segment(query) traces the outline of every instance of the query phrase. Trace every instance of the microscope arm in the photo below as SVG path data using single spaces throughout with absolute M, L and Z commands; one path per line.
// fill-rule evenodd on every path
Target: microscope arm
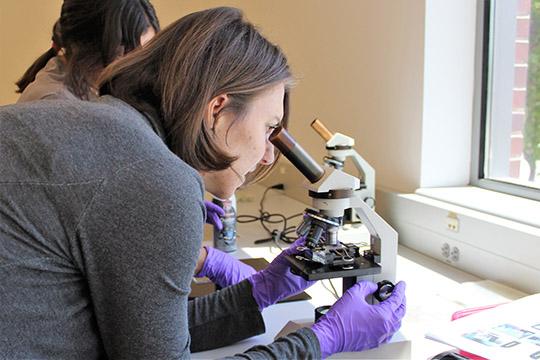
M 374 275 L 372 279 L 364 279 L 376 282 L 384 280 L 388 280 L 394 283 L 396 279 L 396 268 L 398 237 L 398 233 L 383 219 L 371 208 L 356 195 L 351 201 L 351 207 L 353 207 L 362 221 L 363 224 L 366 225 L 371 236 L 371 250 L 376 258 L 375 261 L 381 265 L 382 273 Z
M 363 173 L 366 188 L 359 191 L 362 200 L 370 199 L 375 199 L 375 171 L 373 167 L 366 161 L 353 149 L 351 149 L 352 154 L 348 156 L 350 156 L 354 165 L 361 174 Z

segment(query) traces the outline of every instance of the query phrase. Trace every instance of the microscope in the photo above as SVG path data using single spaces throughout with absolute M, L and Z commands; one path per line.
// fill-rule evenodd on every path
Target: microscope
M 278 127 L 270 136 L 269 140 L 306 178 L 302 186 L 307 189 L 312 200 L 313 209 L 305 209 L 301 224 L 297 227 L 297 234 L 305 237 L 305 246 L 299 249 L 301 254 L 286 257 L 292 264 L 292 271 L 310 281 L 337 278 L 343 278 L 343 293 L 361 279 L 379 283 L 379 293 L 391 291 L 389 283 L 395 283 L 398 233 L 384 221 L 361 197 L 362 192 L 359 179 L 342 171 L 336 167 L 321 168 L 284 128 Z M 370 233 L 370 243 L 369 250 L 361 250 L 357 245 L 339 243 L 338 230 L 345 224 L 344 216 L 347 209 L 353 209 Z M 374 299 L 370 297 L 367 300 L 374 304 Z

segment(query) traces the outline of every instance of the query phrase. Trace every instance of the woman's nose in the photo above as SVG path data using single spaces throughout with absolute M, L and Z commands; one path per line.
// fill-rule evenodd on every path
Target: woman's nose
M 275 154 L 274 152 L 275 150 L 273 145 L 267 139 L 266 144 L 266 146 L 264 155 L 261 161 L 262 164 L 266 165 L 270 165 L 274 162 L 275 158 Z

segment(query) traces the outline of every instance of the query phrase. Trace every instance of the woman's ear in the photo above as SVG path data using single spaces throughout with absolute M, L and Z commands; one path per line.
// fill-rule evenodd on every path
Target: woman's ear
M 223 118 L 223 114 L 219 115 L 221 110 L 223 110 L 228 104 L 230 100 L 227 94 L 222 94 L 224 95 L 219 95 L 212 99 L 209 103 L 207 107 L 207 117 L 208 125 L 213 131 L 224 122 L 225 122 L 225 118 Z

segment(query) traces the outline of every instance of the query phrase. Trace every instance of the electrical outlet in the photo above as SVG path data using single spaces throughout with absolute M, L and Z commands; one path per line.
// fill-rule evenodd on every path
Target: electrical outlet
M 450 257 L 453 262 L 458 262 L 460 258 L 460 252 L 458 248 L 457 247 L 453 247 L 450 253 Z
M 450 231 L 457 232 L 455 233 L 459 232 L 459 220 L 456 213 L 450 212 L 449 211 L 449 215 L 446 217 L 445 228 Z
M 450 255 L 450 245 L 448 243 L 444 243 L 441 247 L 441 249 L 443 257 L 448 258 Z

